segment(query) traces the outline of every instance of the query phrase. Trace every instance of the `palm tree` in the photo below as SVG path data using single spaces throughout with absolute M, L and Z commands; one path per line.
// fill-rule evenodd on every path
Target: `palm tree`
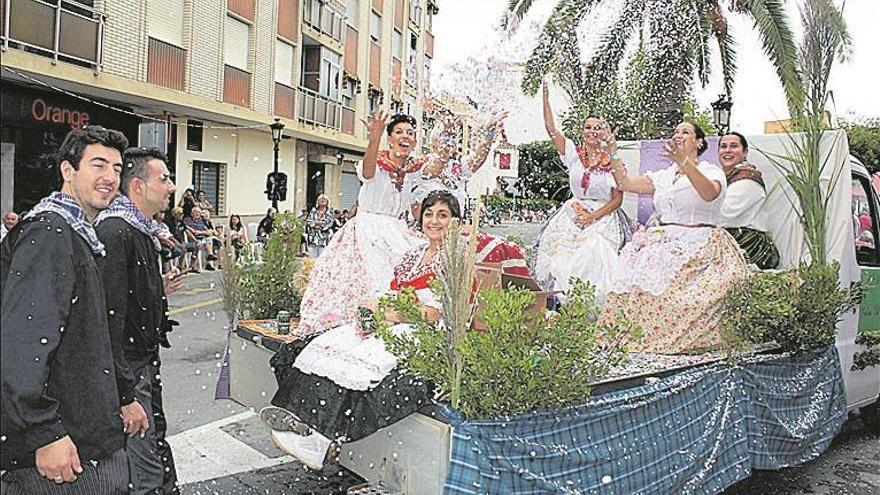
M 711 73 L 710 53 L 713 44 L 719 48 L 725 90 L 730 93 L 737 68 L 734 41 L 728 30 L 727 17 L 733 13 L 746 15 L 753 20 L 765 53 L 774 66 L 783 86 L 792 113 L 801 108 L 804 96 L 796 61 L 798 53 L 785 13 L 783 0 L 629 0 L 624 2 L 620 14 L 610 28 L 604 32 L 594 56 L 581 65 L 581 54 L 576 32 L 578 25 L 595 8 L 611 0 L 559 0 L 539 38 L 538 44 L 527 62 L 522 86 L 525 93 L 535 94 L 543 74 L 553 73 L 572 99 L 576 115 L 586 112 L 608 113 L 610 101 L 631 96 L 633 91 L 627 84 L 635 79 L 644 94 L 629 103 L 627 111 L 650 115 L 653 120 L 653 131 L 669 131 L 681 118 L 682 104 L 690 93 L 695 76 L 705 86 Z M 534 0 L 511 0 L 503 22 L 522 17 L 532 6 Z M 644 65 L 638 78 L 627 73 L 632 57 L 627 57 L 633 42 L 638 46 L 636 53 Z

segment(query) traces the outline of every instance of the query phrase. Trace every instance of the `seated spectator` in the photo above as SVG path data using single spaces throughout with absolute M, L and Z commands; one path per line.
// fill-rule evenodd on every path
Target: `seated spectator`
M 203 214 L 207 211 L 213 211 L 213 206 L 206 196 L 206 192 L 201 189 L 197 191 L 195 205 L 202 209 Z
M 0 242 L 4 238 L 9 231 L 18 223 L 19 217 L 16 213 L 12 211 L 7 211 L 3 216 L 2 226 L 0 226 Z
M 259 223 L 257 234 L 257 242 L 266 243 L 273 230 L 274 219 L 277 213 L 276 208 L 269 208 L 265 217 Z
M 165 212 L 159 212 L 152 218 L 159 225 L 159 232 L 158 237 L 162 246 L 161 254 L 163 261 L 163 273 L 167 263 L 189 253 L 192 257 L 197 251 L 197 245 L 193 242 L 180 242 L 171 229 L 176 227 L 178 223 L 183 227 L 183 221 L 178 222 L 173 214 L 177 209 L 181 219 L 183 216 L 182 208 L 177 207 L 172 210 L 172 215 L 166 215 Z M 170 217 L 171 220 L 167 220 L 165 216 Z
M 235 259 L 238 259 L 244 246 L 249 243 L 248 234 L 241 221 L 240 216 L 236 214 L 232 214 L 229 219 L 229 224 L 228 239 L 234 250 Z
M 213 238 L 214 236 L 213 247 L 215 253 L 220 252 L 224 241 L 224 237 L 221 229 L 214 224 L 211 217 L 211 213 L 209 209 L 199 208 L 201 209 L 202 217 L 206 225 L 212 233 Z
M 195 206 L 192 210 L 192 216 L 183 218 L 187 234 L 197 242 L 205 252 L 207 261 L 205 269 L 212 271 L 216 268 L 210 263 L 218 258 L 214 254 L 214 230 L 208 227 L 203 217 L 201 208 Z

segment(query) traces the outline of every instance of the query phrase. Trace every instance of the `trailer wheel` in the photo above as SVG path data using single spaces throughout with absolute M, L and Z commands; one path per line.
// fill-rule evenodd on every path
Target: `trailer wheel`
M 860 408 L 860 417 L 867 428 L 871 431 L 876 432 L 880 432 L 880 398 L 872 404 Z

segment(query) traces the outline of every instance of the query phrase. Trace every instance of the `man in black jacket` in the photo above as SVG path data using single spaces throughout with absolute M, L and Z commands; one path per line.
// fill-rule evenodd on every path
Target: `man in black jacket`
M 161 393 L 159 346 L 170 329 L 165 294 L 178 288 L 181 282 L 174 271 L 163 277 L 160 271 L 159 254 L 161 249 L 158 225 L 151 221 L 154 214 L 167 208 L 171 196 L 176 189 L 166 165 L 166 155 L 156 148 L 132 148 L 125 151 L 120 186 L 121 194 L 96 219 L 97 236 L 106 245 L 107 255 L 99 264 L 106 289 L 110 331 L 114 347 L 117 383 L 124 427 L 129 435 L 126 448 L 129 461 L 133 495 L 179 493 L 172 453 L 165 439 L 166 426 Z
M 43 199 L 8 235 L 2 245 L 2 322 L 0 326 L 0 378 L 2 382 L 0 425 L 0 468 L 7 471 L 0 479 L 0 491 L 4 494 L 67 494 L 99 495 L 128 493 L 128 475 L 110 335 L 108 328 L 104 287 L 94 258 L 105 252 L 90 222 L 106 207 L 117 193 L 123 153 L 128 141 L 119 132 L 92 126 L 70 132 L 59 150 L 62 189 Z

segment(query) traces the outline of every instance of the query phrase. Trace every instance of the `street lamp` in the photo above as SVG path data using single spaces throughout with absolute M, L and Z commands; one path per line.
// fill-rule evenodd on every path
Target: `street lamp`
M 730 114 L 732 103 L 728 95 L 722 94 L 719 99 L 711 104 L 713 111 L 713 116 L 714 124 L 722 136 L 728 132 L 730 123 Z
M 285 126 L 280 120 L 279 118 L 275 118 L 273 123 L 270 125 L 274 147 L 274 168 L 273 177 L 278 177 L 279 169 L 279 146 L 282 139 L 283 130 Z M 278 196 L 277 191 L 274 191 L 272 197 L 272 206 L 277 212 L 278 206 Z

